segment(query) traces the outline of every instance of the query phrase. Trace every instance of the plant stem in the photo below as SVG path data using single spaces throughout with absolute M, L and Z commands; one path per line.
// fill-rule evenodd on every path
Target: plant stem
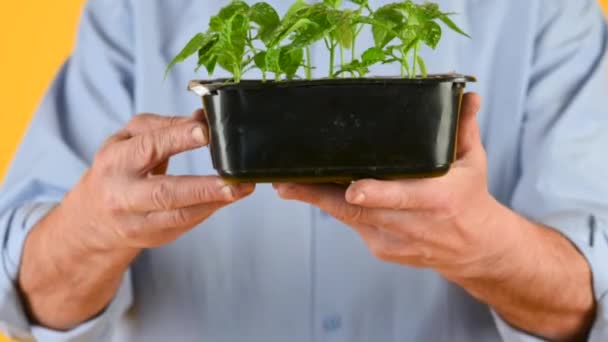
M 341 62 L 341 66 L 344 66 L 345 64 L 345 50 L 343 46 L 341 44 L 340 47 L 340 54 Z
M 413 58 L 412 73 L 411 78 L 415 78 L 417 75 L 416 76 L 417 70 L 417 60 L 418 54 L 419 44 L 417 41 L 414 45 Z
M 233 70 L 233 77 L 235 82 L 238 83 L 240 82 L 241 78 L 241 70 L 240 68 L 235 66 Z
M 355 33 L 353 36 L 353 38 L 351 44 L 351 62 L 354 61 L 354 60 L 356 56 L 356 45 L 357 31 L 358 31 L 356 27 L 355 29 Z
M 359 25 L 359 26 L 355 28 L 355 34 L 354 34 L 351 46 L 352 46 L 351 57 L 351 62 L 355 60 L 356 58 L 356 45 L 357 39 L 363 28 L 363 25 Z
M 312 78 L 312 66 L 311 53 L 310 46 L 307 46 L 306 49 L 306 66 L 305 71 L 306 75 L 306 79 L 311 80 Z
M 336 45 L 332 42 L 331 41 L 330 48 L 330 56 L 329 75 L 329 79 L 334 78 L 334 72 L 335 54 L 335 49 Z
M 275 82 L 279 82 L 281 81 L 280 74 L 281 76 L 280 72 L 275 72 Z
M 408 54 L 406 50 L 405 49 L 403 50 L 399 50 L 401 54 L 401 57 L 399 58 L 393 54 L 392 55 L 395 59 L 396 60 L 400 62 L 401 66 L 401 78 L 405 78 L 407 74 L 408 79 L 411 75 L 410 74 L 410 69 L 408 63 Z
M 401 56 L 402 57 L 398 59 L 401 65 L 401 78 L 405 78 L 406 74 L 406 65 L 407 57 L 403 49 L 400 49 Z M 396 60 L 398 58 L 393 54 L 393 56 Z M 409 75 L 409 69 L 408 71 L 408 77 Z

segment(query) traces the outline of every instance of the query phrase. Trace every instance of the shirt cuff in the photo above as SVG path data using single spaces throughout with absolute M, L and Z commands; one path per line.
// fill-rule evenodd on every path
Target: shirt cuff
M 3 268 L 0 272 L 0 333 L 18 341 L 37 341 L 52 342 L 69 341 L 73 342 L 82 341 L 107 341 L 117 320 L 126 312 L 132 303 L 133 294 L 132 289 L 131 275 L 128 270 L 123 277 L 117 294 L 105 310 L 98 316 L 68 331 L 56 331 L 39 326 L 31 325 L 27 318 L 20 299 L 20 295 L 15 285 L 20 265 L 24 245 L 27 237 L 33 226 L 48 214 L 58 203 L 37 203 L 35 204 L 27 204 L 15 210 L 0 218 L 0 228 L 4 228 L 5 233 L 1 259 Z
M 2 258 L 4 262 L 4 267 L 9 279 L 15 281 L 19 271 L 25 241 L 33 226 L 37 224 L 42 219 L 53 209 L 59 204 L 57 203 L 28 203 L 15 210 L 4 219 L 6 223 L 2 222 L 6 227 L 5 245 L 4 245 Z
M 569 239 L 586 259 L 592 272 L 594 294 L 597 304 L 597 311 L 595 320 L 592 326 L 588 342 L 604 342 L 608 340 L 608 225 L 604 219 L 589 215 L 564 214 L 547 218 L 539 221 L 556 230 Z M 493 318 L 504 342 L 537 342 L 545 340 L 529 334 L 515 328 L 503 320 L 497 313 L 492 310 Z
M 33 226 L 50 212 L 58 204 L 54 203 L 31 203 L 5 212 L 0 215 L 0 240 L 2 244 L 0 260 L 1 267 L 0 272 L 0 332 L 11 338 L 20 340 L 27 340 L 30 328 L 16 284 L 23 248 L 27 236 Z

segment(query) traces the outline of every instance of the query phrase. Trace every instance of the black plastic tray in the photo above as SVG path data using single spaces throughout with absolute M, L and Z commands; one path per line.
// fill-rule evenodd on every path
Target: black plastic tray
M 447 172 L 455 156 L 456 134 L 461 100 L 466 83 L 476 81 L 472 76 L 451 75 L 433 75 L 425 79 L 377 78 L 355 79 L 327 79 L 308 81 L 267 82 L 248 80 L 235 84 L 220 80 L 190 82 L 189 89 L 201 96 L 206 110 L 211 134 L 210 150 L 214 167 L 221 176 L 236 182 L 274 182 L 287 181 L 310 182 L 342 182 L 365 178 L 385 179 L 438 176 Z

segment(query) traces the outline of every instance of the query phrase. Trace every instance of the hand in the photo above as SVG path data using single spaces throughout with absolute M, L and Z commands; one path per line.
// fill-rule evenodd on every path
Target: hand
M 501 257 L 505 249 L 497 249 L 496 232 L 491 229 L 492 214 L 498 206 L 487 189 L 486 160 L 476 120 L 476 114 L 480 106 L 480 100 L 477 94 L 466 94 L 463 101 L 458 140 L 457 159 L 447 174 L 441 178 L 397 180 L 393 181 L 367 180 L 358 181 L 346 188 L 335 185 L 317 185 L 275 184 L 279 194 L 282 198 L 298 200 L 313 204 L 356 230 L 375 256 L 383 260 L 416 267 L 430 267 L 446 273 L 479 272 L 478 266 Z
M 58 330 L 69 329 L 94 316 L 104 309 L 117 292 L 125 271 L 141 249 L 167 244 L 199 224 L 221 207 L 243 198 L 253 191 L 253 185 L 229 185 L 216 176 L 165 176 L 170 156 L 175 154 L 205 146 L 208 140 L 207 128 L 203 123 L 204 112 L 200 109 L 190 118 L 168 118 L 150 114 L 138 115 L 120 132 L 108 139 L 95 158 L 92 166 L 63 201 L 33 228 L 25 243 L 18 284 L 31 321 Z
M 317 206 L 356 230 L 375 255 L 385 261 L 411 266 L 432 268 L 449 280 L 461 286 L 476 298 L 492 307 L 499 315 L 513 326 L 551 340 L 583 340 L 592 325 L 595 312 L 595 305 L 591 283 L 591 271 L 585 259 L 569 240 L 554 229 L 530 221 L 498 203 L 487 190 L 486 160 L 476 120 L 481 100 L 474 94 L 466 94 L 463 101 L 458 139 L 457 160 L 444 177 L 429 179 L 386 181 L 364 180 L 356 182 L 347 188 L 330 185 L 275 184 L 276 189 L 283 198 L 303 201 Z
M 160 246 L 169 242 L 199 224 L 220 208 L 253 192 L 253 185 L 230 185 L 217 176 L 173 176 L 165 175 L 169 159 L 172 155 L 207 145 L 208 139 L 207 127 L 201 122 L 205 112 L 198 110 L 193 118 L 181 117 L 168 118 L 150 114 L 138 115 L 129 122 L 125 129 L 111 137 L 100 150 L 92 166 L 79 183 L 69 194 L 61 205 L 62 212 L 68 212 L 72 221 L 82 223 L 78 230 L 85 233 L 84 241 L 90 246 L 98 249 L 145 248 Z

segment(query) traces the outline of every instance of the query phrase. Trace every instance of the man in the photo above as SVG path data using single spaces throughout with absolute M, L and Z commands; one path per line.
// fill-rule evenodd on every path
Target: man
M 59 74 L 41 106 L 16 157 L 0 197 L 0 229 L 3 239 L 0 290 L 0 322 L 43 341 L 466 341 L 608 340 L 608 236 L 605 228 L 608 221 L 608 163 L 602 150 L 608 145 L 608 107 L 602 102 L 608 88 L 605 76 L 606 27 L 594 0 L 439 1 L 442 8 L 460 13 L 457 22 L 474 38 L 469 41 L 448 32 L 437 52 L 423 51 L 433 72 L 454 71 L 477 75 L 480 82 L 472 87 L 481 95 L 469 94 L 464 98 L 457 161 L 446 177 L 424 180 L 384 181 L 362 180 L 348 187 L 287 184 L 229 186 L 214 175 L 206 149 L 208 133 L 200 109 L 188 118 L 134 113 L 186 113 L 199 106 L 198 99 L 182 90 L 192 75 L 192 65 L 180 65 L 163 84 L 163 70 L 170 58 L 194 32 L 200 32 L 225 1 L 165 1 L 93 0 L 85 8 L 75 52 Z M 312 51 L 315 63 L 324 71 L 325 54 L 320 46 Z M 395 66 L 381 66 L 376 74 L 395 74 Z M 275 1 L 271 3 L 284 13 L 289 2 Z

